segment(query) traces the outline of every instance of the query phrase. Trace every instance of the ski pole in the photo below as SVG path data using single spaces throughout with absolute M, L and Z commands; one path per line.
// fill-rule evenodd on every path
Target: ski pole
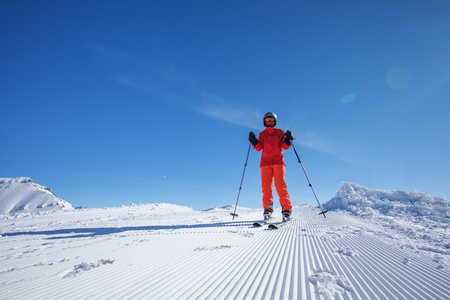
M 240 185 L 237 198 L 235 207 L 234 212 L 229 214 L 233 216 L 233 221 L 235 217 L 239 217 L 238 216 L 236 213 L 238 203 L 240 195 L 240 194 L 242 187 L 244 177 L 246 168 L 247 166 L 248 159 L 251 148 L 251 142 L 248 149 L 248 151 L 244 167 L 244 169 Z
M 303 165 L 301 161 L 293 144 L 293 143 L 291 144 L 294 150 L 295 154 L 297 157 L 298 161 L 300 164 L 306 177 L 310 187 L 321 210 L 322 210 L 319 214 L 319 215 L 322 214 L 326 219 L 326 215 L 325 214 L 329 211 L 324 210 L 318 199 L 317 195 L 316 194 L 309 178 Z

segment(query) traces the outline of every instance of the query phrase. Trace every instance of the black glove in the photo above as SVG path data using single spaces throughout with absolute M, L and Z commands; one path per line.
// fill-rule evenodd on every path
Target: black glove
M 294 138 L 291 132 L 292 131 L 287 130 L 285 134 L 285 138 L 284 143 L 289 146 L 289 145 L 293 144 L 290 142 L 295 139 Z
M 257 141 L 255 134 L 252 132 L 250 132 L 249 135 L 249 140 L 251 144 L 255 147 L 258 143 L 258 139 Z

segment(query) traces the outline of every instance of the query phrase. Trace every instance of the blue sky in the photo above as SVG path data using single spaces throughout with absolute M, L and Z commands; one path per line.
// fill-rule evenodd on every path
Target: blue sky
M 271 110 L 278 115 L 278 128 L 291 130 L 296 138 L 295 145 L 320 200 L 324 202 L 333 197 L 343 181 L 354 182 L 371 188 L 425 192 L 450 199 L 450 5 L 448 1 L 166 1 L 22 1 L 0 1 L 0 110 L 1 146 L 0 177 L 26 176 L 54 190 L 57 196 L 77 206 L 105 207 L 142 203 L 167 202 L 201 209 L 235 203 L 247 152 L 249 131 L 261 132 L 263 114 Z M 292 149 L 286 151 L 287 181 L 293 204 L 316 203 Z M 259 167 L 260 153 L 252 149 L 239 202 L 244 207 L 262 206 Z

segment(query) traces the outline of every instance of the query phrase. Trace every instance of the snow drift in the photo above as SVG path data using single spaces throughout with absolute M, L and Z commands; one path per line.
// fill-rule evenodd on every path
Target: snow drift
M 68 209 L 73 209 L 71 204 L 63 200 L 56 197 L 54 193 L 50 188 L 42 186 L 36 183 L 28 177 L 19 177 L 15 178 L 0 178 L 0 214 L 9 214 L 22 212 L 50 211 Z
M 440 197 L 434 197 L 427 194 L 418 192 L 392 191 L 367 188 L 354 183 L 350 183 L 344 182 L 334 198 L 324 204 L 324 208 L 328 210 L 343 210 L 348 211 L 355 215 L 365 217 L 371 217 L 380 214 L 387 216 L 394 216 L 412 220 L 413 218 L 426 219 L 438 222 L 450 223 L 450 202 L 444 198 Z
M 323 205 L 326 210 L 331 211 L 343 211 L 362 218 L 370 220 L 370 222 L 393 230 L 389 235 L 393 236 L 392 232 L 396 232 L 395 238 L 402 247 L 407 247 L 417 250 L 425 250 L 433 253 L 444 254 L 450 257 L 450 202 L 444 198 L 431 196 L 425 193 L 413 192 L 380 190 L 367 188 L 354 183 L 344 183 L 338 191 L 335 197 L 330 200 Z

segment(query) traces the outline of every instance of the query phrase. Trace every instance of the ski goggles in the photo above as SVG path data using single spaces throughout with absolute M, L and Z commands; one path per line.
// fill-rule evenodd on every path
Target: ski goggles
M 275 118 L 271 117 L 267 117 L 266 116 L 265 121 L 270 123 L 271 122 L 275 122 Z

